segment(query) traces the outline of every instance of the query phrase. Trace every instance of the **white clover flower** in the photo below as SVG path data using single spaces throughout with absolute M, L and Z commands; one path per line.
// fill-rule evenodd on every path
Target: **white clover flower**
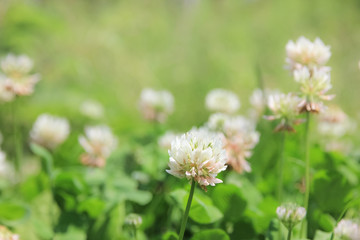
M 356 240 L 360 239 L 360 226 L 356 223 L 351 220 L 342 219 L 337 225 L 335 229 L 334 230 L 335 236 L 342 240 Z
M 12 101 L 15 97 L 15 96 L 12 90 L 12 87 L 7 84 L 6 77 L 2 75 L 0 75 L 0 103 L 3 102 L 7 102 Z
M 2 151 L 0 149 L 0 176 L 5 176 L 8 172 L 9 166 L 6 160 L 6 154 Z
M 230 117 L 229 115 L 222 113 L 213 113 L 215 114 L 210 115 L 208 122 L 206 123 L 206 127 L 213 131 L 222 131 L 224 127 L 225 121 L 229 119 Z
M 136 228 L 140 227 L 141 223 L 142 225 L 142 220 L 141 216 L 137 214 L 132 213 L 128 215 L 127 215 L 125 219 L 125 224 L 132 226 L 134 226 Z
M 146 120 L 154 121 L 162 123 L 166 121 L 168 115 L 172 113 L 174 109 L 174 99 L 172 94 L 168 91 L 162 90 L 164 91 L 156 91 L 152 89 L 145 89 L 141 92 L 140 101 L 140 109 L 143 115 Z
M 317 68 L 310 70 L 306 67 L 302 68 L 294 71 L 294 75 L 295 81 L 299 83 L 301 88 L 300 88 L 302 95 L 303 100 L 299 103 L 300 112 L 311 112 L 318 113 L 324 109 L 322 100 L 331 100 L 335 95 L 325 95 L 332 87 L 330 80 L 330 73 Z
M 273 112 L 271 116 L 264 117 L 269 120 L 274 120 L 279 119 L 280 121 L 279 125 L 276 127 L 275 131 L 285 131 L 294 132 L 293 124 L 294 126 L 302 121 L 296 118 L 299 113 L 298 107 L 301 100 L 300 98 L 291 93 L 285 94 L 280 93 L 274 94 L 269 96 L 268 105 L 269 109 Z
M 103 117 L 104 115 L 104 110 L 102 104 L 94 100 L 87 100 L 83 102 L 80 107 L 80 112 L 85 116 L 94 119 L 99 119 Z
M 8 54 L 0 63 L 1 70 L 3 71 L 5 78 L 5 85 L 6 89 L 10 90 L 16 95 L 30 95 L 33 93 L 35 84 L 40 80 L 39 74 L 29 74 L 33 67 L 33 61 L 28 57 L 24 55 L 16 56 L 12 54 Z
M 331 137 L 336 138 L 340 138 L 343 136 L 356 128 L 356 124 L 348 117 L 346 113 L 342 111 L 339 107 L 333 105 L 329 107 L 319 115 L 319 119 L 318 130 L 320 134 Z
M 250 172 L 251 170 L 250 164 L 245 160 L 252 156 L 252 149 L 255 147 L 259 140 L 260 134 L 255 130 L 255 126 L 254 122 L 244 117 L 240 116 L 236 116 L 226 120 L 223 127 L 223 132 L 225 137 L 223 139 L 226 152 L 228 160 L 227 162 L 233 169 L 239 173 L 246 172 Z
M 230 114 L 235 113 L 240 107 L 240 102 L 236 94 L 230 91 L 222 89 L 214 89 L 207 94 L 205 103 L 208 110 L 216 112 L 220 112 Z
M 221 137 L 222 136 L 217 133 L 210 132 L 205 129 L 193 129 L 174 140 L 171 145 L 171 149 L 169 150 L 170 160 L 169 164 L 170 170 L 165 170 L 170 174 L 176 176 L 174 177 L 182 178 L 186 177 L 189 181 L 193 180 L 199 183 L 199 184 L 206 192 L 206 187 L 209 185 L 214 186 L 218 183 L 222 183 L 222 180 L 215 178 L 219 173 L 227 168 L 226 163 L 227 160 Z
M 110 128 L 104 125 L 99 125 L 97 126 L 85 127 L 85 136 L 79 136 L 79 142 L 84 149 L 86 153 L 81 156 L 81 160 L 84 165 L 99 167 L 103 167 L 105 164 L 107 159 L 111 154 L 117 146 L 117 140 L 110 129 Z
M 276 210 L 277 216 L 287 229 L 291 229 L 305 218 L 306 214 L 306 209 L 297 205 L 297 204 L 292 203 L 288 203 L 278 207 Z
M 286 62 L 291 70 L 299 69 L 305 66 L 311 69 L 315 67 L 319 68 L 325 65 L 328 61 L 331 55 L 330 46 L 326 46 L 319 38 L 316 38 L 314 42 L 311 41 L 304 37 L 300 37 L 296 42 L 289 41 L 286 46 L 286 53 L 287 55 Z
M 178 136 L 180 136 L 180 134 L 175 133 L 171 131 L 167 131 L 164 135 L 159 138 L 158 143 L 160 147 L 167 150 L 171 148 L 171 142 Z
M 55 148 L 66 140 L 70 132 L 70 127 L 67 119 L 54 116 L 47 114 L 41 114 L 36 120 L 34 124 L 30 133 L 30 137 L 32 141 L 44 147 L 51 149 Z
M 252 107 L 249 111 L 250 118 L 255 120 L 257 121 L 263 114 L 268 103 L 268 99 L 270 95 L 277 94 L 280 92 L 277 90 L 270 89 L 266 89 L 263 91 L 260 89 L 255 89 L 250 97 L 250 99 L 249 100 Z
M 1 226 L 0 224 L 0 240 L 20 240 L 20 239 L 19 235 L 13 233 L 8 229 L 4 226 Z

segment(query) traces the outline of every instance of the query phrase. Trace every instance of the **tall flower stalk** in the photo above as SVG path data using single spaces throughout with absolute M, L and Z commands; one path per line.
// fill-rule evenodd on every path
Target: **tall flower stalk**
M 188 199 L 186 208 L 183 217 L 179 234 L 179 240 L 182 240 L 184 236 L 185 231 L 188 218 L 192 201 L 195 189 L 195 186 L 196 184 L 194 180 L 191 181 L 191 186 L 190 193 Z
M 196 183 L 198 183 L 203 190 L 207 191 L 207 186 L 215 186 L 215 184 L 222 183 L 222 180 L 216 178 L 217 174 L 226 169 L 226 153 L 224 149 L 221 136 L 217 133 L 213 133 L 203 129 L 193 129 L 185 134 L 176 138 L 172 141 L 170 150 L 169 151 L 170 158 L 169 165 L 170 169 L 165 171 L 179 178 L 187 178 L 191 184 L 191 188 L 187 204 L 180 228 L 179 239 L 182 240 L 185 233 L 186 226 L 195 189 Z
M 289 41 L 286 47 L 287 56 L 286 60 L 288 67 L 292 72 L 295 80 L 300 86 L 300 96 L 302 100 L 299 105 L 299 111 L 306 114 L 305 137 L 304 141 L 305 173 L 305 187 L 306 185 L 304 200 L 305 209 L 308 210 L 309 205 L 310 187 L 310 165 L 311 165 L 309 153 L 310 149 L 309 139 L 311 114 L 316 114 L 324 110 L 324 106 L 323 101 L 331 100 L 334 96 L 325 94 L 332 88 L 330 81 L 330 72 L 331 68 L 326 65 L 331 55 L 330 47 L 325 45 L 318 37 L 313 42 L 301 36 L 296 42 Z M 306 232 L 306 224 L 304 220 L 301 229 L 301 234 L 303 238 Z

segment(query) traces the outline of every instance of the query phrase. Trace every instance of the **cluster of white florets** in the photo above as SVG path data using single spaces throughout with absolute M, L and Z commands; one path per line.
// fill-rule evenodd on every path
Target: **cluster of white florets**
M 174 175 L 175 177 L 182 178 L 186 177 L 190 181 L 194 180 L 196 182 L 204 189 L 209 185 L 214 186 L 218 183 L 222 183 L 222 181 L 216 177 L 219 173 L 227 168 L 226 163 L 226 153 L 223 147 L 222 137 L 217 133 L 210 132 L 205 129 L 192 129 L 192 130 L 175 139 L 171 144 L 171 149 L 169 150 L 170 160 L 169 165 L 170 169 L 166 171 L 170 174 Z
M 31 74 L 31 70 L 33 69 L 33 62 L 30 58 L 25 55 L 15 56 L 17 55 L 9 54 L 1 60 L 0 65 L 1 70 L 2 74 L 0 76 L 0 101 L 11 101 L 17 96 L 31 95 L 33 93 L 35 84 L 40 80 L 39 74 Z
M 302 100 L 299 105 L 300 112 L 307 112 L 318 113 L 324 110 L 323 103 L 324 100 L 330 100 L 335 96 L 326 94 L 332 87 L 330 80 L 330 67 L 325 66 L 331 55 L 330 48 L 329 46 L 325 46 L 323 42 L 318 38 L 313 42 L 301 36 L 296 43 L 290 40 L 286 47 L 287 56 L 286 61 L 293 74 L 295 79 L 300 85 L 301 96 Z
M 299 109 L 298 107 L 301 99 L 295 95 L 291 93 L 285 94 L 279 93 L 275 94 L 269 96 L 268 101 L 268 106 L 272 113 L 272 115 L 266 117 L 266 119 L 271 120 L 279 120 L 280 122 L 276 127 L 275 131 L 284 131 L 295 132 L 293 126 L 301 122 L 297 117 L 299 113 Z
M 305 218 L 306 214 L 306 209 L 297 205 L 297 204 L 292 203 L 288 203 L 278 207 L 276 210 L 277 215 L 279 219 L 284 225 L 287 229 L 291 229 Z
M 223 113 L 232 114 L 236 112 L 240 107 L 240 102 L 236 94 L 230 91 L 222 89 L 214 89 L 207 94 L 205 102 L 207 109 L 214 112 L 219 112 Z
M 360 225 L 357 223 L 351 220 L 346 219 L 342 219 L 337 225 L 335 229 L 334 230 L 335 236 L 342 240 L 356 240 L 360 239 Z
M 85 128 L 85 136 L 79 136 L 79 142 L 84 149 L 86 153 L 81 156 L 81 162 L 85 165 L 96 167 L 102 167 L 106 164 L 106 159 L 109 157 L 116 147 L 118 142 L 116 138 L 113 134 L 109 127 L 104 125 L 100 125 L 96 126 L 89 126 Z
M 252 155 L 252 149 L 255 147 L 259 140 L 260 135 L 255 129 L 255 122 L 242 116 L 231 116 L 221 113 L 217 113 L 210 116 L 209 120 L 206 126 L 211 130 L 220 132 L 224 134 L 223 143 L 224 141 L 224 147 L 226 151 L 228 160 L 227 163 L 236 171 L 240 173 L 244 172 L 250 172 L 251 170 L 250 164 L 245 160 Z
M 140 101 L 140 109 L 143 115 L 146 120 L 158 122 L 162 123 L 166 121 L 167 117 L 173 112 L 174 108 L 174 99 L 172 94 L 168 91 L 158 91 L 151 89 L 145 89 L 141 92 Z
M 0 240 L 20 240 L 20 236 L 17 234 L 12 233 L 9 229 L 4 226 L 1 226 L 0 224 Z
M 30 133 L 30 137 L 32 141 L 40 145 L 49 149 L 53 149 L 55 148 L 66 140 L 70 132 L 70 126 L 67 119 L 46 114 L 41 114 L 36 120 L 34 124 Z

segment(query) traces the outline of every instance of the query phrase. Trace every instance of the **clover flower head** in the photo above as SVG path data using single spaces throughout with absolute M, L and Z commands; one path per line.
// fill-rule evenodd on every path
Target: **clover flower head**
M 325 95 L 332 87 L 330 80 L 330 73 L 326 71 L 316 68 L 311 70 L 306 67 L 302 68 L 294 71 L 294 75 L 295 81 L 299 83 L 302 97 L 302 100 L 299 105 L 300 112 L 309 112 L 318 113 L 324 110 L 323 101 L 327 101 L 333 99 L 335 95 Z
M 104 110 L 102 104 L 94 100 L 90 100 L 90 99 L 83 102 L 80 107 L 80 111 L 83 115 L 88 117 L 92 119 L 100 119 L 104 114 Z
M 305 66 L 311 69 L 315 67 L 319 68 L 324 66 L 328 61 L 331 56 L 330 47 L 325 45 L 320 38 L 316 38 L 314 42 L 312 42 L 308 39 L 302 36 L 296 42 L 292 41 L 289 41 L 286 46 L 286 62 L 291 70 L 299 69 Z
M 207 109 L 214 112 L 220 112 L 230 114 L 235 113 L 240 107 L 240 102 L 236 94 L 230 91 L 222 89 L 214 89 L 207 94 L 205 102 Z
M 0 75 L 0 103 L 3 102 L 8 102 L 12 101 L 15 97 L 14 91 L 13 93 L 11 86 L 7 83 L 6 77 L 4 75 Z
M 296 204 L 292 203 L 288 203 L 278 207 L 276 210 L 277 216 L 287 229 L 291 229 L 305 218 L 306 214 L 306 212 L 305 208 L 301 207 Z
M 162 123 L 166 121 L 167 117 L 173 112 L 174 108 L 174 100 L 173 96 L 170 92 L 165 90 L 159 91 L 147 88 L 141 92 L 140 101 L 139 106 L 140 104 L 140 109 L 143 115 L 146 120 L 158 122 Z
M 158 143 L 160 147 L 167 150 L 171 148 L 171 142 L 178 136 L 180 135 L 171 131 L 167 131 L 164 135 L 159 138 Z
M 224 124 L 223 131 L 225 137 L 223 139 L 226 152 L 228 160 L 227 162 L 233 169 L 239 173 L 246 172 L 250 172 L 251 170 L 250 164 L 249 164 L 246 159 L 252 156 L 252 150 L 256 145 L 259 141 L 260 135 L 255 129 L 255 125 L 253 121 L 241 116 L 235 116 L 226 120 Z
M 206 191 L 209 185 L 214 186 L 218 183 L 222 183 L 222 181 L 215 176 L 227 168 L 226 163 L 226 154 L 223 148 L 222 138 L 220 134 L 208 131 L 209 130 L 202 128 L 204 129 L 193 129 L 181 136 L 177 137 L 171 144 L 171 148 L 169 152 L 170 159 L 169 164 L 170 169 L 166 171 L 170 174 L 181 179 L 185 177 L 190 181 L 194 180 Z
M 30 74 L 33 67 L 33 63 L 31 59 L 25 55 L 16 56 L 12 54 L 8 54 L 5 58 L 1 60 L 0 65 L 1 69 L 4 74 L 5 78 L 4 88 L 12 92 L 16 95 L 22 96 L 23 95 L 30 95 L 33 93 L 35 84 L 40 80 L 39 74 Z
M 70 132 L 70 127 L 67 119 L 54 116 L 47 114 L 41 114 L 36 120 L 30 132 L 30 137 L 32 141 L 40 145 L 49 149 L 53 149 L 65 141 L 68 136 Z
M 214 131 L 222 131 L 225 123 L 228 118 L 229 120 L 230 116 L 228 114 L 222 113 L 215 113 L 211 115 L 210 116 L 208 122 L 206 123 L 206 127 L 211 130 Z
M 331 105 L 322 112 L 319 116 L 319 120 L 318 129 L 319 133 L 325 136 L 327 136 L 335 138 L 340 138 L 343 136 L 356 128 L 356 125 L 348 116 L 342 109 L 337 106 Z
M 360 228 L 359 224 L 355 223 L 354 221 L 346 219 L 342 219 L 337 225 L 334 230 L 335 236 L 342 240 L 358 240 L 360 237 Z
M 140 215 L 134 213 L 130 213 L 132 214 L 127 215 L 125 219 L 125 224 L 129 225 L 130 226 L 134 226 L 136 228 L 140 227 L 140 226 L 142 223 L 142 219 Z
M 0 240 L 20 240 L 20 239 L 19 235 L 13 233 L 8 229 L 4 226 L 1 226 L 0 224 Z
M 269 95 L 268 106 L 272 113 L 273 114 L 269 116 L 265 116 L 266 119 L 271 120 L 280 120 L 280 122 L 274 131 L 282 131 L 295 132 L 293 125 L 300 123 L 300 120 L 296 118 L 299 112 L 298 109 L 299 102 L 300 104 L 301 99 L 295 95 L 291 93 L 285 94 L 279 93 L 277 94 Z
M 95 126 L 89 126 L 85 128 L 85 136 L 79 136 L 79 143 L 84 149 L 86 153 L 81 156 L 81 162 L 85 165 L 96 167 L 103 167 L 105 164 L 107 159 L 115 149 L 117 145 L 117 140 L 108 126 L 102 125 Z

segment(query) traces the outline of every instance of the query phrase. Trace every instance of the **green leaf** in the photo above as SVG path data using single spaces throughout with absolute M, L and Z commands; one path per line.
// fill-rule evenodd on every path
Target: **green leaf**
M 222 212 L 224 214 L 224 218 L 230 221 L 235 221 L 239 219 L 242 215 L 247 205 L 247 203 L 238 187 L 234 185 L 229 185 L 221 184 L 223 185 L 219 185 L 215 188 L 214 189 L 212 193 L 212 198 L 215 206 L 219 208 Z
M 334 228 L 336 224 L 336 221 L 331 215 L 327 214 L 324 213 L 319 210 L 315 210 L 313 214 L 313 217 L 314 219 L 317 223 L 320 229 L 325 231 L 327 232 L 331 232 Z
M 317 230 L 314 237 L 314 240 L 328 240 L 331 238 L 331 234 L 333 233 L 322 232 L 324 231 Z
M 203 224 L 208 224 L 213 223 L 221 219 L 223 215 L 219 209 L 215 207 L 212 201 L 209 197 L 202 193 L 199 192 L 194 194 L 192 204 L 190 210 L 189 217 L 196 222 Z M 174 191 L 170 194 L 177 202 L 182 208 L 184 211 L 186 206 L 189 193 L 183 189 L 179 189 Z
M 104 211 L 105 207 L 105 202 L 97 198 L 89 198 L 85 200 L 81 202 L 80 202 L 77 208 L 78 212 L 86 212 L 91 218 L 95 218 L 97 217 Z
M 337 172 L 333 171 L 330 172 L 326 171 L 320 171 L 316 173 L 313 179 L 313 186 L 312 191 L 315 199 L 319 207 L 323 212 L 327 212 L 339 214 L 344 208 L 349 200 L 350 194 L 352 187 L 344 177 Z
M 178 238 L 179 238 L 177 233 L 170 231 L 169 231 L 164 234 L 163 235 L 161 239 L 162 240 L 178 240 Z
M 29 217 L 30 211 L 28 208 L 23 205 L 17 203 L 9 202 L 0 202 L 0 222 L 4 224 L 12 226 L 17 224 L 21 221 L 28 217 Z
M 220 229 L 212 229 L 210 230 L 204 230 L 195 234 L 191 239 L 192 240 L 205 240 L 203 239 L 210 240 L 230 240 L 230 238 L 226 233 L 226 232 Z
M 86 233 L 82 229 L 75 226 L 69 226 L 66 232 L 64 233 L 59 233 L 55 235 L 54 240 L 85 240 L 86 238 Z
M 114 240 L 120 238 L 122 234 L 121 231 L 121 227 L 123 224 L 125 216 L 125 207 L 124 203 L 119 203 L 113 207 L 105 214 L 98 218 L 94 224 L 90 227 L 88 235 L 88 240 Z

